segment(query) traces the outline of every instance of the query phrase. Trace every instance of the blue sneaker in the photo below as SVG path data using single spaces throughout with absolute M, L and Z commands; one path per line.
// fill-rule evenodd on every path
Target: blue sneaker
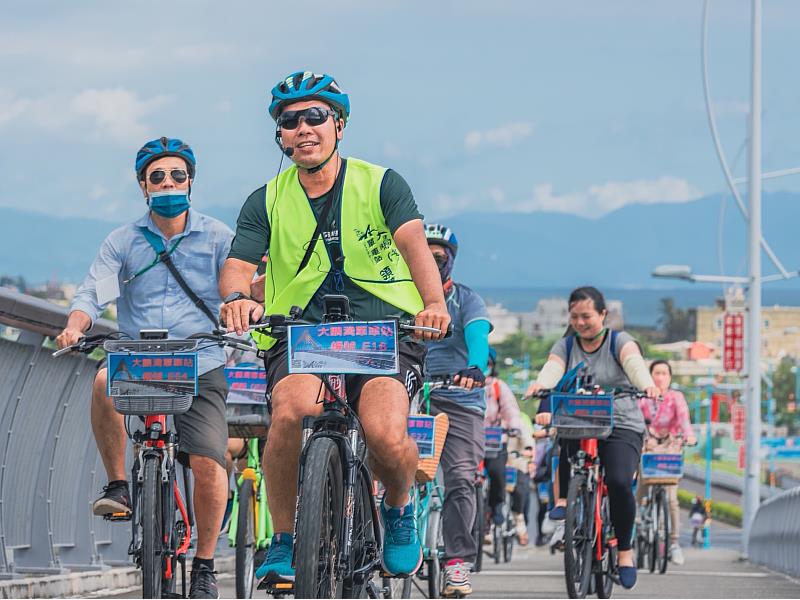
M 621 566 L 618 568 L 619 574 L 619 579 L 622 587 L 628 590 L 632 590 L 635 586 L 637 581 L 637 571 L 636 567 L 630 566 Z
M 557 506 L 550 510 L 548 515 L 551 521 L 560 521 L 565 520 L 566 514 L 566 507 L 562 506 Z
M 286 533 L 280 533 L 273 536 L 264 561 L 256 572 L 256 578 L 260 583 L 263 579 L 267 584 L 278 583 L 293 582 L 295 578 L 295 570 L 292 566 L 293 542 L 293 535 Z
M 409 502 L 404 508 L 387 508 L 383 500 L 380 507 L 384 526 L 384 544 L 382 560 L 383 569 L 390 575 L 413 575 L 419 568 L 423 559 L 422 549 L 417 530 L 413 503 Z

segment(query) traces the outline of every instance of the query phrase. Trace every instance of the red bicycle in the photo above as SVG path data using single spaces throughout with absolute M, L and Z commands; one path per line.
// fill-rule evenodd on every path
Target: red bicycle
M 596 387 L 589 393 L 563 393 L 550 390 L 539 392 L 540 397 L 550 399 L 553 416 L 552 424 L 561 441 L 577 440 L 579 448 L 570 457 L 570 480 L 567 496 L 564 545 L 566 586 L 569 598 L 585 598 L 587 594 L 596 593 L 599 598 L 611 598 L 614 583 L 619 583 L 617 564 L 617 539 L 611 523 L 607 486 L 604 481 L 604 472 L 598 454 L 598 441 L 609 436 L 613 427 L 613 412 L 614 398 L 622 396 L 644 396 L 636 388 L 616 388 L 608 394 Z
M 119 333 L 86 337 L 73 345 L 54 352 L 54 357 L 71 351 L 87 353 L 102 346 L 107 352 L 108 382 L 107 395 L 113 398 L 115 409 L 126 417 L 125 429 L 135 448 L 131 479 L 131 512 L 103 517 L 113 521 L 132 521 L 132 538 L 128 552 L 142 572 L 142 598 L 186 597 L 186 554 L 189 548 L 194 517 L 192 511 L 192 488 L 188 466 L 184 468 L 185 501 L 179 490 L 176 463 L 179 445 L 178 431 L 171 430 L 167 416 L 188 412 L 197 391 L 197 350 L 206 345 L 229 346 L 245 350 L 252 347 L 221 332 L 194 335 L 185 340 L 167 339 L 167 330 L 142 330 L 139 340 L 120 339 Z M 176 594 L 178 565 L 182 574 L 182 594 Z M 144 428 L 131 431 L 135 423 L 142 423 Z

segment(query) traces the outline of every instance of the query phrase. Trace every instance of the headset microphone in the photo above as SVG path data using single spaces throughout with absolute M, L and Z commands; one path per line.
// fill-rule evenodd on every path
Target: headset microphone
M 294 153 L 294 148 L 292 147 L 287 147 L 282 149 L 284 154 L 288 157 L 291 158 Z

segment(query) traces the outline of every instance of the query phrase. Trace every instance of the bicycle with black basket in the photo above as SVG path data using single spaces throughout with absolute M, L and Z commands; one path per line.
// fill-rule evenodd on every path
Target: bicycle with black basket
M 363 366 L 368 365 L 380 367 L 392 364 L 397 372 L 397 330 L 439 333 L 436 329 L 393 320 L 357 324 L 350 320 L 349 300 L 346 296 L 326 295 L 323 299 L 324 315 L 322 325 L 312 325 L 300 319 L 301 309 L 293 307 L 289 315 L 267 315 L 251 328 L 278 339 L 289 338 L 290 373 L 312 373 L 321 377 L 324 387 L 322 402 L 323 412 L 319 417 L 307 416 L 303 418 L 293 558 L 296 571 L 294 582 L 263 580 L 258 587 L 274 595 L 294 594 L 297 598 L 378 597 L 391 595 L 391 590 L 373 582 L 373 574 L 381 571 L 382 534 L 373 487 L 373 477 L 368 464 L 368 450 L 362 426 L 347 394 L 344 377 L 349 373 L 364 373 Z M 319 370 L 314 360 L 304 361 L 292 355 L 293 329 L 313 337 L 320 328 L 347 327 L 352 326 L 376 327 L 385 334 L 386 347 L 353 353 L 354 368 L 337 367 L 335 373 Z M 391 369 L 383 369 L 384 374 L 392 374 Z
M 261 460 L 262 446 L 267 435 L 270 423 L 266 400 L 266 373 L 264 369 L 251 364 L 241 364 L 236 366 L 224 368 L 230 389 L 226 404 L 226 416 L 229 438 L 239 438 L 243 440 L 246 465 L 243 469 L 236 469 L 231 512 L 228 530 L 229 544 L 235 548 L 235 582 L 237 598 L 250 598 L 254 589 L 256 564 L 269 546 L 273 533 L 272 521 L 267 501 L 266 484 Z
M 638 508 L 639 516 L 635 539 L 637 562 L 637 568 L 647 568 L 653 574 L 657 569 L 660 574 L 666 573 L 670 558 L 670 534 L 673 525 L 670 520 L 669 502 L 667 485 L 677 485 L 683 474 L 682 436 L 675 437 L 669 436 L 659 437 L 649 434 L 641 460 L 641 478 L 639 485 L 649 486 L 641 504 Z
M 611 523 L 608 491 L 604 481 L 604 470 L 598 456 L 598 441 L 607 438 L 613 429 L 613 408 L 615 398 L 625 396 L 640 398 L 645 395 L 637 389 L 620 387 L 607 391 L 591 384 L 591 376 L 582 372 L 574 394 L 551 390 L 542 390 L 534 395 L 550 402 L 553 426 L 560 440 L 579 440 L 579 449 L 570 458 L 570 481 L 567 496 L 564 545 L 566 586 L 569 598 L 584 598 L 587 594 L 596 593 L 599 598 L 611 598 L 614 583 L 619 583 L 617 560 L 617 539 Z
M 516 526 L 511 508 L 511 496 L 516 485 L 518 476 L 516 468 L 508 465 L 504 466 L 503 499 L 501 506 L 502 520 L 500 524 L 495 523 L 491 514 L 490 518 L 491 522 L 489 526 L 492 539 L 492 551 L 489 555 L 497 563 L 511 561 L 516 533 Z M 520 457 L 518 452 L 508 453 L 507 436 L 517 434 L 514 430 L 497 426 L 489 426 L 484 428 L 485 448 L 485 459 L 504 455 L 508 458 Z M 481 504 L 485 507 L 489 507 L 488 495 L 490 490 L 486 486 Z M 490 512 L 484 508 L 483 511 L 484 527 Z
M 185 413 L 189 410 L 198 389 L 197 353 L 202 343 L 252 350 L 251 346 L 225 336 L 224 332 L 200 333 L 185 339 L 167 339 L 167 330 L 141 330 L 139 340 L 122 339 L 119 333 L 85 337 L 75 344 L 54 352 L 53 356 L 74 352 L 89 353 L 102 346 L 105 351 L 108 370 L 107 396 L 112 397 L 116 411 L 126 416 L 125 429 L 134 446 L 134 458 L 131 476 L 131 512 L 103 517 L 110 521 L 130 520 L 132 524 L 132 537 L 128 552 L 142 572 L 143 598 L 186 597 L 186 555 L 190 546 L 193 523 L 191 474 L 188 465 L 183 469 L 183 482 L 186 493 L 185 501 L 179 489 L 176 464 L 179 447 L 179 433 L 173 430 L 167 416 Z M 181 594 L 176 594 L 178 566 L 182 575 Z M 143 429 L 132 430 L 133 422 L 143 424 Z

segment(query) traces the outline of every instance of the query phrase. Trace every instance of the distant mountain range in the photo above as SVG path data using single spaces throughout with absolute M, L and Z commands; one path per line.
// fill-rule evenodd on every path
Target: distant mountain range
M 719 274 L 718 233 L 722 214 L 725 271 L 729 274 L 745 274 L 746 227 L 732 200 L 728 199 L 722 212 L 718 195 L 683 204 L 630 205 L 596 220 L 558 213 L 466 213 L 444 220 L 458 235 L 460 247 L 456 268 L 456 278 L 475 287 L 568 287 L 585 284 L 620 288 L 665 285 L 649 275 L 658 264 L 689 264 L 698 273 Z M 102 240 L 116 226 L 108 221 L 86 218 L 57 218 L 41 213 L 0 207 L 0 274 L 22 275 L 30 282 L 40 282 L 54 276 L 62 280 L 78 281 L 83 278 Z M 773 193 L 764 196 L 763 223 L 765 237 L 789 270 L 800 268 L 800 245 L 797 232 L 800 225 L 800 193 Z M 205 211 L 234 227 L 240 207 L 215 207 Z M 800 288 L 800 280 L 780 285 Z M 771 265 L 764 260 L 765 273 L 773 272 Z

